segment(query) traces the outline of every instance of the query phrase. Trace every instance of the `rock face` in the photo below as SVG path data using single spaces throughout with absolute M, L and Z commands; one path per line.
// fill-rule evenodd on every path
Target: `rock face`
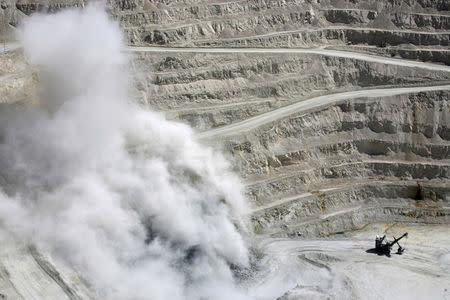
M 121 25 L 130 45 L 143 47 L 129 49 L 134 73 L 134 97 L 143 105 L 165 112 L 169 118 L 181 120 L 206 134 L 224 126 L 227 135 L 214 134 L 205 139 L 228 151 L 234 158 L 234 165 L 248 183 L 247 193 L 255 208 L 254 221 L 257 231 L 285 235 L 314 235 L 358 227 L 362 223 L 395 216 L 412 221 L 448 222 L 447 212 L 449 173 L 449 96 L 447 87 L 433 90 L 418 90 L 397 94 L 388 91 L 378 97 L 370 97 L 370 89 L 446 85 L 450 81 L 449 54 L 449 22 L 448 3 L 444 1 L 245 1 L 239 2 L 129 0 L 125 1 L 109 1 L 109 12 Z M 39 75 L 29 68 L 20 49 L 3 52 L 1 58 L 1 103 L 35 102 Z M 4 0 L 2 4 L 2 37 L 10 47 L 11 34 L 23 18 L 35 12 L 52 12 L 68 7 L 83 7 L 89 2 L 74 0 L 57 2 Z M 354 96 L 286 113 L 297 104 L 310 98 L 363 89 L 362 97 Z M 255 126 L 246 128 L 245 121 L 269 115 L 268 122 L 257 121 Z M 187 49 L 148 48 L 149 46 L 180 47 L 210 47 Z M 419 189 L 427 189 L 427 197 L 416 196 Z M 442 65 L 423 64 L 417 60 L 438 62 Z M 233 125 L 243 123 L 233 132 Z M 411 61 L 399 60 L 400 57 L 416 60 Z
M 248 198 L 253 208 L 251 219 L 256 233 L 292 237 L 317 237 L 359 228 L 367 224 L 400 222 L 449 224 L 450 178 L 450 32 L 448 0 L 403 0 L 253 0 L 249 1 L 165 0 L 109 0 L 109 14 L 119 22 L 128 41 L 134 78 L 133 95 L 140 105 L 164 112 L 169 118 L 188 123 L 197 130 L 203 142 L 222 149 L 230 155 L 235 168 L 245 180 Z M 0 50 L 0 101 L 1 105 L 35 102 L 40 77 L 27 63 L 20 49 L 11 50 L 14 30 L 25 17 L 37 11 L 51 12 L 67 7 L 83 7 L 89 2 L 76 0 L 54 2 L 30 0 L 3 0 L 0 12 L 2 24 L 0 38 L 8 43 Z M 295 299 L 295 290 L 285 297 Z M 323 292 L 311 287 L 310 294 Z

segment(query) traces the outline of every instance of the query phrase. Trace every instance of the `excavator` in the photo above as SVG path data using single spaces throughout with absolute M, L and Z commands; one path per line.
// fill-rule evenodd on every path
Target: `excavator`
M 386 235 L 382 236 L 382 237 L 377 235 L 375 241 L 375 250 L 379 253 L 387 255 L 385 256 L 390 256 L 392 247 L 397 243 L 398 247 L 397 254 L 401 254 L 400 255 L 404 252 L 405 248 L 400 245 L 399 242 L 401 239 L 408 236 L 407 232 L 398 238 L 393 237 L 394 239 L 393 241 L 389 241 L 386 239 Z

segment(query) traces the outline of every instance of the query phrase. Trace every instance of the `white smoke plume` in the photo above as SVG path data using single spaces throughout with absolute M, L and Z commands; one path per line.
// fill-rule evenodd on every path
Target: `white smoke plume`
M 162 115 L 138 108 L 127 97 L 129 81 L 128 63 L 118 25 L 110 20 L 100 6 L 90 6 L 83 10 L 69 10 L 51 15 L 34 15 L 26 22 L 20 35 L 28 60 L 39 69 L 42 93 L 39 106 L 0 115 L 0 164 L 2 188 L 0 195 L 0 222 L 17 236 L 38 245 L 45 245 L 67 261 L 95 288 L 100 298 L 115 299 L 246 299 L 245 293 L 240 289 L 229 265 L 246 267 L 248 263 L 248 250 L 239 228 L 243 228 L 241 218 L 246 208 L 239 178 L 230 171 L 230 166 L 223 156 L 197 142 L 191 129 L 185 125 L 165 120 Z

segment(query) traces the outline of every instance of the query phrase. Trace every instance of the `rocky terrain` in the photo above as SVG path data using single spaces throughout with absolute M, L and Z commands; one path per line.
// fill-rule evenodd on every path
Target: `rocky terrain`
M 434 224 L 438 229 L 434 241 L 445 235 L 450 219 L 450 23 L 449 2 L 445 0 L 272 0 L 225 1 L 187 0 L 109 0 L 109 14 L 119 22 L 128 42 L 134 84 L 132 92 L 135 100 L 143 107 L 163 112 L 167 118 L 187 123 L 197 130 L 198 139 L 227 153 L 245 182 L 247 196 L 252 205 L 251 224 L 259 238 L 305 238 L 304 242 L 327 248 L 328 239 L 338 233 L 361 229 L 369 224 L 405 224 Z M 37 101 L 39 74 L 29 65 L 13 35 L 22 21 L 35 12 L 52 12 L 68 7 L 84 7 L 89 1 L 69 1 L 3 0 L 0 8 L 2 46 L 0 50 L 0 104 L 5 105 L 26 105 Z M 53 298 L 56 281 L 42 284 L 36 291 L 45 290 L 46 294 L 23 294 L 23 288 L 0 281 L 0 292 L 13 299 L 20 298 L 14 291 L 20 290 L 23 298 Z M 286 291 L 273 295 L 279 297 L 290 289 L 281 299 L 296 299 L 308 291 L 316 298 L 327 297 L 326 285 L 286 286 Z M 355 269 L 340 285 L 351 285 L 349 297 L 365 298 L 360 288 L 368 282 L 358 282 Z M 303 257 L 303 262 L 324 261 L 327 270 L 343 262 L 327 256 L 323 260 L 318 253 Z M 9 253 L 0 259 L 6 279 L 14 271 Z M 439 281 L 436 286 L 424 284 L 426 288 L 440 290 L 430 298 L 443 298 L 445 281 Z M 438 247 L 446 259 L 441 263 L 448 268 L 448 243 L 441 242 Z M 435 269 L 424 281 L 449 276 Z M 408 267 L 402 261 L 392 272 L 401 272 Z M 343 244 L 350 249 L 353 237 L 350 233 Z M 385 294 L 375 293 L 371 298 L 388 298 Z M 371 243 L 372 237 L 365 233 L 363 242 Z M 369 264 L 382 259 L 372 255 Z M 323 240 L 308 240 L 317 237 L 328 238 Z M 413 251 L 421 251 L 419 244 Z

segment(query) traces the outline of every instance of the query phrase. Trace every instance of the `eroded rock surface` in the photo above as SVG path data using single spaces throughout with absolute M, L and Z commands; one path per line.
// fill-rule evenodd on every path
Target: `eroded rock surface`
M 187 123 L 197 130 L 199 139 L 228 153 L 236 169 L 245 181 L 247 196 L 252 205 L 251 222 L 256 234 L 261 236 L 307 238 L 327 236 L 360 228 L 372 223 L 395 223 L 440 224 L 444 229 L 450 223 L 450 176 L 450 39 L 448 1 L 289 0 L 215 1 L 109 0 L 108 12 L 119 22 L 129 44 L 128 50 L 133 71 L 133 97 L 141 106 L 164 112 L 168 118 Z M 30 67 L 19 46 L 14 43 L 14 35 L 22 20 L 37 12 L 53 12 L 69 7 L 82 8 L 91 1 L 70 0 L 66 1 L 0 0 L 1 39 L 0 56 L 0 102 L 2 106 L 38 105 L 40 74 Z M 41 298 L 63 297 L 74 298 L 91 297 L 84 284 L 66 277 L 50 280 L 45 274 L 46 256 L 32 256 L 26 246 L 16 240 L 0 256 L 0 292 L 11 299 L 36 297 L 42 288 Z M 285 293 L 282 299 L 296 299 L 303 296 L 326 298 L 331 296 L 325 287 L 300 284 Z M 32 289 L 25 289 L 23 272 L 33 271 Z M 363 297 L 357 287 L 349 297 Z M 322 257 L 302 257 L 314 261 L 327 261 Z M 16 271 L 11 269 L 16 262 L 22 263 Z M 0 184 L 7 185 L 3 177 L 0 172 Z

